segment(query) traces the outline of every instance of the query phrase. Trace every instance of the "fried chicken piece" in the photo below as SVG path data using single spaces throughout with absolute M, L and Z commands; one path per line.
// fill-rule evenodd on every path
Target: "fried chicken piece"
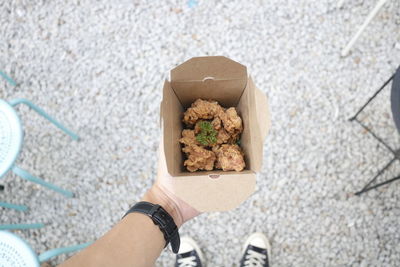
M 237 113 L 235 107 L 230 107 L 232 108 L 228 108 L 225 112 L 222 112 L 218 115 L 221 120 L 224 127 L 226 131 L 230 134 L 235 136 L 239 134 L 243 131 L 242 119 L 240 117 Z
M 215 101 L 210 101 L 199 99 L 197 99 L 191 106 L 191 107 L 187 109 L 185 113 L 184 112 L 183 122 L 188 125 L 193 125 L 200 119 L 205 119 L 210 120 L 214 118 L 216 116 L 224 111 L 224 109 Z
M 224 128 L 220 128 L 218 131 L 217 138 L 217 142 L 216 144 L 218 145 L 230 142 L 230 141 L 232 138 L 232 136 L 228 134 Z
M 230 134 L 226 131 L 224 127 L 222 127 L 222 122 L 220 118 L 219 117 L 215 117 L 213 121 L 211 123 L 216 131 L 218 132 L 217 135 L 217 140 L 216 144 L 219 145 L 224 143 L 228 143 L 232 138 Z
M 240 148 L 236 143 L 240 136 L 243 130 L 243 125 L 242 120 L 237 113 L 234 107 L 228 108 L 226 110 L 215 101 L 210 101 L 197 99 L 184 114 L 183 118 L 183 122 L 194 130 L 186 129 L 182 131 L 182 138 L 178 141 L 184 145 L 183 151 L 187 157 L 183 165 L 191 172 L 199 170 L 213 170 L 214 166 L 225 171 L 241 171 L 245 168 L 244 155 Z M 209 147 L 213 148 L 210 151 Z
M 179 142 L 187 146 L 195 145 L 199 145 L 198 141 L 196 140 L 195 131 L 193 130 L 188 129 L 184 129 L 182 132 L 182 137 L 183 138 L 179 139 Z
M 215 117 L 212 121 L 211 123 L 214 129 L 218 131 L 219 130 L 220 130 L 222 126 L 221 121 L 222 120 L 218 117 Z
M 237 142 L 240 138 L 240 136 L 241 132 L 235 132 L 235 133 L 231 135 L 229 140 L 225 143 L 232 144 L 237 144 Z
M 216 156 L 214 152 L 197 145 L 193 145 L 189 146 L 185 146 L 181 151 L 185 152 L 188 158 L 189 159 L 185 160 L 184 165 L 190 172 L 194 172 L 198 170 L 213 170 L 215 161 L 216 161 Z
M 220 146 L 214 146 L 212 149 L 215 153 L 217 157 L 217 162 L 215 163 L 215 167 L 224 171 L 229 171 L 234 170 L 238 172 L 243 170 L 245 167 L 244 155 L 239 146 L 235 144 L 231 145 L 232 144 L 224 144 Z

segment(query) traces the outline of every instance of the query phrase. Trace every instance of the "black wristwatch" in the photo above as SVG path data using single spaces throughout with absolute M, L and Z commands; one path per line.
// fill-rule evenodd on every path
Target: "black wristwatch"
M 128 211 L 123 217 L 124 217 L 130 213 L 136 212 L 144 214 L 148 216 L 152 219 L 154 224 L 158 226 L 162 232 L 164 236 L 166 243 L 165 248 L 170 242 L 171 244 L 172 250 L 175 254 L 178 253 L 180 245 L 180 238 L 179 234 L 178 229 L 172 217 L 168 213 L 168 212 L 159 205 L 143 201 L 138 203 L 131 207 Z

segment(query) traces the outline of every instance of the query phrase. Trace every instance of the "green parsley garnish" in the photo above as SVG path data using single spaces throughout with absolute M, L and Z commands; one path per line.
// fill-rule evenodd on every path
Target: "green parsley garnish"
M 217 142 L 217 132 L 213 127 L 211 123 L 207 121 L 203 121 L 199 123 L 200 131 L 200 133 L 196 135 L 196 140 L 201 144 L 206 146 L 214 144 Z

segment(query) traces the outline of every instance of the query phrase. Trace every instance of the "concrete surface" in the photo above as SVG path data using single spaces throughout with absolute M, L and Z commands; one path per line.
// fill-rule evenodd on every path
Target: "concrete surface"
M 232 212 L 204 214 L 183 226 L 181 233 L 190 235 L 200 243 L 210 266 L 237 266 L 243 241 L 252 231 L 262 231 L 268 236 L 272 245 L 272 266 L 396 266 L 400 261 L 399 182 L 356 198 L 353 193 L 361 188 L 392 157 L 388 151 L 356 124 L 347 121 L 353 114 L 396 69 L 400 61 L 400 23 L 399 2 L 390 0 L 368 27 L 348 57 L 340 58 L 340 51 L 373 7 L 375 1 L 347 0 L 342 9 L 337 9 L 334 0 L 251 1 L 182 1 L 16 1 L 0 0 L 0 68 L 19 82 L 15 88 L 0 79 L 0 98 L 25 97 L 34 101 L 74 130 L 83 138 L 80 142 L 73 141 L 25 107 L 18 108 L 26 128 L 25 146 L 17 164 L 46 179 L 75 192 L 77 197 L 69 199 L 11 175 L 2 180 L 5 190 L 0 195 L 1 200 L 29 205 L 30 210 L 25 213 L 0 209 L 0 223 L 43 222 L 48 226 L 39 230 L 15 231 L 30 242 L 37 252 L 96 239 L 118 221 L 131 204 L 137 201 L 154 180 L 157 157 L 156 152 L 160 132 L 158 128 L 158 111 L 163 80 L 168 77 L 168 70 L 193 56 L 212 55 L 225 55 L 246 65 L 258 86 L 269 95 L 273 127 L 266 143 L 264 164 L 254 195 Z M 395 147 L 400 147 L 399 136 L 392 123 L 388 99 L 389 93 L 387 89 L 362 117 Z M 158 266 L 173 266 L 173 254 L 165 251 L 158 262 Z M 381 179 L 389 178 L 400 173 L 398 162 Z M 52 264 L 61 262 L 66 256 L 53 259 Z

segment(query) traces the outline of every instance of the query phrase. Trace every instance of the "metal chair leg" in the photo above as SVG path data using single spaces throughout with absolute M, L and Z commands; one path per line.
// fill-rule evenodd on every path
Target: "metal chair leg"
M 88 242 L 88 243 L 81 244 L 73 246 L 58 248 L 47 251 L 39 255 L 39 257 L 38 257 L 40 262 L 44 262 L 52 258 L 61 254 L 74 252 L 83 249 L 92 244 L 92 242 Z
M 357 117 L 366 107 L 388 84 L 394 79 L 395 75 L 395 72 L 379 89 L 375 92 L 373 96 L 369 98 L 367 102 L 358 110 L 354 116 L 349 119 L 351 121 L 355 120 Z
M 4 202 L 0 202 L 0 207 L 2 207 L 16 210 L 21 211 L 27 211 L 28 209 L 28 207 L 24 205 L 18 205 Z
M 384 182 L 380 183 L 377 184 L 371 187 L 365 188 L 362 190 L 356 193 L 355 195 L 359 196 L 364 193 L 373 189 L 375 189 L 387 184 L 388 184 L 400 179 L 400 176 L 396 176 L 398 177 L 395 177 Z
M 74 194 L 71 192 L 63 189 L 45 181 L 39 178 L 32 175 L 26 171 L 16 166 L 14 166 L 13 169 L 12 169 L 14 173 L 22 178 L 41 185 L 46 187 L 52 190 L 62 194 L 67 197 L 72 198 Z
M 42 223 L 34 223 L 32 224 L 0 224 L 0 230 L 16 230 L 33 229 L 39 229 L 44 227 L 45 225 Z
M 13 86 L 16 86 L 17 85 L 15 81 L 10 77 L 6 74 L 4 72 L 0 71 L 0 76 L 1 76 L 8 82 Z
M 46 112 L 28 100 L 27 99 L 19 98 L 21 99 L 16 99 L 9 101 L 10 105 L 15 106 L 20 104 L 24 104 L 28 106 L 38 113 L 38 114 L 42 116 L 48 120 L 64 132 L 69 135 L 72 139 L 77 140 L 79 140 L 79 136 L 72 132 L 59 122 L 46 113 Z
M 382 175 L 393 163 L 393 162 L 397 160 L 397 158 L 395 157 L 378 172 L 363 188 L 363 189 L 358 192 L 355 193 L 355 195 L 359 196 L 364 193 L 371 190 L 372 189 L 377 188 L 383 185 L 387 184 L 396 180 L 397 179 L 392 179 L 382 183 L 376 185 L 371 187 L 369 187 L 372 183 L 376 181 L 378 177 Z
M 362 33 L 375 16 L 387 1 L 388 0 L 379 0 L 379 1 L 371 12 L 367 17 L 365 21 L 361 26 L 357 32 L 354 36 L 342 51 L 341 54 L 342 57 L 347 56 L 349 52 Z
M 393 74 L 368 100 L 356 113 L 354 116 L 349 119 L 349 121 L 355 121 L 369 133 L 375 139 L 379 142 L 391 152 L 395 157 L 389 162 L 363 187 L 363 189 L 355 193 L 355 195 L 359 196 L 364 193 L 395 181 L 400 179 L 400 176 L 399 176 L 377 184 L 373 186 L 369 186 L 376 181 L 378 177 L 382 175 L 384 171 L 388 169 L 392 165 L 395 160 L 400 160 L 400 151 L 397 151 L 391 148 L 383 139 L 378 136 L 368 127 L 361 121 L 357 117 L 377 96 L 394 78 L 396 74 Z

